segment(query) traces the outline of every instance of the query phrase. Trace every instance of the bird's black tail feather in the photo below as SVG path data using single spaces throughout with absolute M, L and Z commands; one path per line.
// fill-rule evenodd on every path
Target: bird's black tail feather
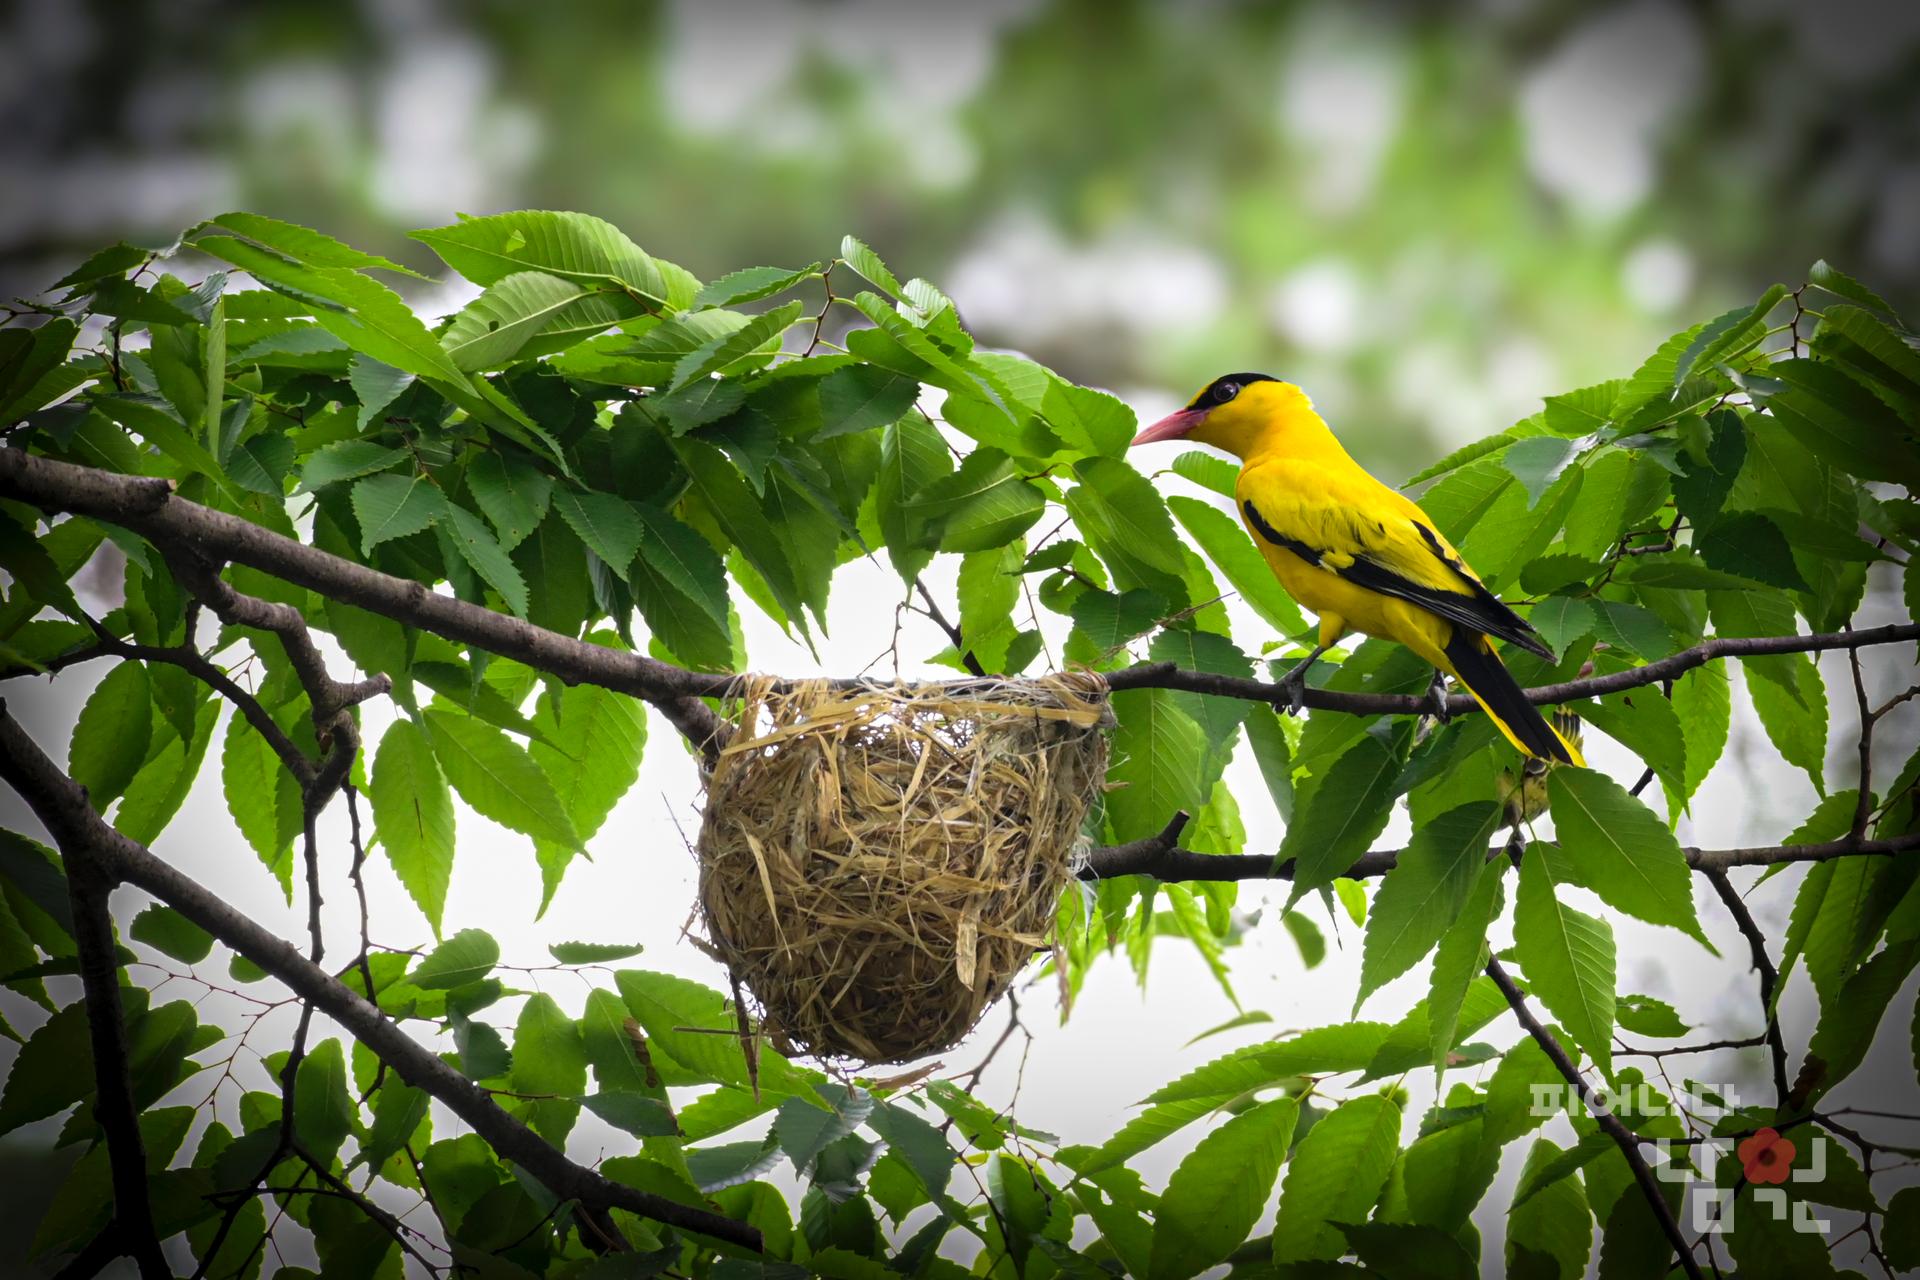
M 1546 722 L 1482 635 L 1457 626 L 1444 651 L 1456 674 L 1510 740 L 1531 756 L 1580 765 L 1585 764 L 1579 752 Z

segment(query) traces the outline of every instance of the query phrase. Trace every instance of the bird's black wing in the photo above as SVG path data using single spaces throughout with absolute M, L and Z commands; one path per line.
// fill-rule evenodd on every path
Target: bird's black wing
M 1463 589 L 1456 593 L 1413 581 L 1379 561 L 1362 554 L 1353 556 L 1350 563 L 1340 564 L 1323 550 L 1276 530 L 1250 499 L 1242 502 L 1244 515 L 1261 538 L 1357 586 L 1411 602 L 1455 624 L 1504 641 L 1549 660 L 1554 656 L 1529 623 L 1500 600 L 1447 549 L 1431 528 L 1415 520 L 1415 526 L 1431 553 L 1455 573 Z

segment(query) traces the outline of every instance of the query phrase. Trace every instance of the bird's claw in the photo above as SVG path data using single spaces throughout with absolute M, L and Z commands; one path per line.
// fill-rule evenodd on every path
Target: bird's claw
M 1305 711 L 1305 685 L 1304 672 L 1296 672 L 1283 678 L 1279 683 L 1287 699 L 1286 710 L 1288 714 L 1297 717 Z

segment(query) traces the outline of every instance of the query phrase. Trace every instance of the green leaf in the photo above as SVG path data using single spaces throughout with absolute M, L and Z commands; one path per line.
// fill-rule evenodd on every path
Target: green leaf
M 1731 722 L 1731 697 L 1729 681 L 1723 664 L 1709 663 L 1688 673 L 1674 683 L 1670 703 L 1681 726 L 1685 745 L 1686 785 L 1681 798 L 1683 802 L 1692 797 L 1718 760 L 1726 744 Z
M 1795 565 L 1791 546 L 1777 525 L 1757 513 L 1743 511 L 1725 515 L 1706 530 L 1695 534 L 1693 548 L 1707 566 L 1770 585 L 1795 590 L 1809 589 Z
M 552 353 L 643 312 L 641 305 L 608 286 L 594 289 L 544 273 L 528 271 L 509 275 L 494 283 L 453 317 L 440 341 L 456 367 L 469 372 L 499 368 L 529 356 Z
M 1066 494 L 1066 505 L 1084 539 L 1108 566 L 1121 589 L 1143 587 L 1155 591 L 1177 606 L 1188 602 L 1183 551 L 1164 502 L 1149 482 L 1124 462 L 1111 458 L 1089 458 L 1075 464 L 1074 470 L 1081 483 Z
M 876 366 L 858 364 L 834 371 L 821 381 L 819 391 L 822 425 L 814 438 L 822 440 L 884 427 L 897 421 L 912 407 L 919 393 L 920 385 L 914 378 Z
M 981 446 L 967 456 L 956 471 L 927 483 L 906 506 L 907 517 L 918 530 L 912 540 L 953 552 L 983 551 L 1001 547 L 1025 533 L 1042 516 L 1047 502 L 1038 487 L 1023 478 L 1014 462 L 999 450 Z
M 424 990 L 437 990 L 457 988 L 485 977 L 498 962 L 500 954 L 498 944 L 490 934 L 477 929 L 460 930 L 439 944 L 407 975 L 407 982 Z
M 1605 773 L 1568 767 L 1550 771 L 1547 796 L 1553 809 L 1553 826 L 1581 884 L 1598 893 L 1606 905 L 1657 925 L 1669 925 L 1707 945 L 1693 908 L 1693 876 L 1667 824 Z
M 1078 630 L 1084 634 L 1097 652 L 1105 653 L 1152 629 L 1159 620 L 1165 608 L 1165 601 L 1150 591 L 1139 588 L 1120 594 L 1093 589 L 1084 590 L 1072 603 L 1070 613 Z
M 705 285 L 695 296 L 691 305 L 695 309 L 732 306 L 765 298 L 784 291 L 819 273 L 823 264 L 816 263 L 806 269 L 793 270 L 774 267 L 750 267 L 731 272 Z
M 771 1132 L 782 1150 L 802 1176 L 814 1173 L 814 1163 L 830 1145 L 846 1137 L 864 1124 L 876 1105 L 873 1096 L 865 1090 L 855 1087 L 845 1089 L 830 1110 L 824 1110 L 812 1101 L 801 1097 L 789 1098 L 781 1104 Z
M 732 663 L 732 629 L 726 572 L 723 562 L 704 538 L 668 513 L 643 502 L 633 505 L 644 529 L 640 555 L 633 561 L 630 579 L 636 600 L 650 630 L 684 661 L 709 670 L 729 670 Z
M 77 1001 L 60 1009 L 31 1034 L 10 1065 L 0 1102 L 0 1134 L 10 1133 L 21 1125 L 60 1113 L 95 1092 L 90 1034 L 84 1001 Z
M 584 1094 L 587 1086 L 587 1059 L 579 1026 L 564 1014 L 552 997 L 542 992 L 529 998 L 523 1006 L 513 1036 L 510 1084 L 515 1092 L 532 1095 L 562 1095 L 558 1097 L 542 1097 L 526 1103 L 528 1124 L 549 1141 L 563 1147 L 580 1108 L 569 1096 Z
M 1535 993 L 1574 1041 L 1611 1080 L 1611 1038 L 1615 1015 L 1615 947 L 1611 928 L 1604 920 L 1585 915 L 1562 902 L 1545 851 L 1535 844 L 1523 855 L 1514 920 L 1514 936 L 1521 964 Z
M 1500 916 L 1504 901 L 1503 878 L 1509 861 L 1502 856 L 1485 863 L 1465 904 L 1439 941 L 1431 974 L 1427 1002 L 1430 1053 L 1437 1073 L 1443 1071 L 1457 1038 L 1461 1011 L 1469 989 L 1485 966 L 1487 931 Z
M 190 472 L 205 476 L 230 496 L 234 495 L 233 485 L 226 471 L 200 441 L 170 412 L 156 402 L 124 396 L 98 396 L 92 403 L 106 416 L 144 439 Z
M 677 389 L 725 370 L 762 347 L 773 342 L 801 316 L 803 303 L 795 301 L 753 317 L 735 331 L 711 339 L 682 358 L 674 367 L 670 389 Z
M 479 453 L 467 469 L 466 480 L 473 497 L 498 533 L 500 545 L 510 551 L 536 530 L 548 511 L 553 489 L 553 479 L 518 454 L 490 450 Z
M 406 388 L 415 381 L 415 374 L 361 354 L 356 354 L 349 364 L 349 383 L 360 406 L 356 415 L 357 429 L 364 431 L 381 412 L 394 402 Z
M 70 740 L 67 771 L 75 781 L 87 789 L 89 799 L 97 811 L 102 811 L 127 788 L 146 760 L 153 731 L 152 705 L 146 666 L 136 661 L 122 661 L 97 685 L 82 708 Z
M 1332 885 L 1384 830 L 1391 814 L 1396 782 L 1411 735 L 1404 729 L 1387 737 L 1371 731 L 1362 735 L 1334 761 L 1325 774 L 1299 802 L 1294 821 L 1288 826 L 1276 859 L 1294 862 L 1293 884 L 1288 897 L 1289 906 L 1310 891 Z
M 691 301 L 691 290 L 684 300 L 672 299 L 670 282 L 657 263 L 614 226 L 598 218 L 572 212 L 518 211 L 486 217 L 468 218 L 449 226 L 411 232 L 412 237 L 430 246 L 450 267 L 478 285 L 491 286 L 517 272 L 536 271 L 587 286 L 626 285 L 655 305 L 671 303 L 678 308 Z
M 455 822 L 450 791 L 425 735 L 413 721 L 400 717 L 387 729 L 374 759 L 369 791 L 378 841 L 396 875 L 438 936 L 455 853 Z
M 193 238 L 209 226 L 219 226 L 231 230 L 296 261 L 311 266 L 357 270 L 378 269 L 419 279 L 419 274 L 387 258 L 357 250 L 332 237 L 307 227 L 254 213 L 235 211 L 211 219 L 188 231 L 183 238 Z
M 955 469 L 940 433 L 922 416 L 909 413 L 887 427 L 882 436 L 881 466 L 874 489 L 875 516 L 891 562 L 904 581 L 911 582 L 932 558 L 932 544 L 921 539 L 919 525 L 910 503 L 926 487 Z
M 1537 436 L 1521 440 L 1510 446 L 1502 456 L 1501 463 L 1526 489 L 1529 509 L 1537 507 L 1542 497 L 1580 456 L 1582 441 L 1553 436 Z
M 1308 1030 L 1289 1038 L 1235 1050 L 1189 1072 L 1155 1091 L 1146 1101 L 1156 1104 L 1209 1099 L 1223 1101 L 1255 1088 L 1268 1086 L 1299 1076 L 1357 1071 L 1368 1067 L 1385 1043 L 1389 1028 L 1378 1022 L 1355 1021 Z
M 1661 1038 L 1675 1038 L 1685 1035 L 1689 1029 L 1671 1005 L 1650 996 L 1633 994 L 1619 996 L 1616 1001 L 1617 1022 L 1621 1029 L 1636 1034 Z
M 578 849 L 581 842 L 548 777 L 526 752 L 498 729 L 472 717 L 431 708 L 424 714 L 435 756 L 455 791 L 481 815 L 538 840 Z
M 411 1140 L 429 1114 L 430 1095 L 390 1073 L 377 1094 L 374 1106 L 374 1120 L 354 1160 L 354 1165 L 364 1165 L 378 1169 Z
M 1160 831 L 1176 811 L 1196 812 L 1205 799 L 1210 784 L 1203 774 L 1209 748 L 1203 732 L 1170 690 L 1146 689 L 1115 693 L 1111 702 L 1119 724 L 1114 736 L 1108 782 L 1119 786 L 1106 799 L 1108 818 L 1115 841 L 1144 838 Z
M 853 270 L 870 282 L 897 297 L 901 295 L 902 288 L 897 279 L 873 250 L 860 240 L 851 235 L 843 237 L 840 256 Z
M 1884 481 L 1914 487 L 1920 484 L 1920 450 L 1908 436 L 1899 418 L 1885 402 L 1837 368 L 1811 359 L 1790 359 L 1769 364 L 1767 374 L 1788 384 L 1788 389 L 1769 398 L 1768 410 L 1808 451 L 1862 479 Z
M 1338 1223 L 1354 1255 L 1369 1267 L 1369 1274 L 1419 1276 L 1424 1280 L 1477 1280 L 1481 1269 L 1454 1235 L 1427 1225 L 1378 1222 Z
M 575 828 L 584 839 L 598 831 L 619 799 L 629 790 L 637 778 L 646 737 L 645 707 L 635 699 L 597 686 L 581 684 L 544 692 L 533 723 L 546 735 L 531 742 L 529 751 L 554 782 L 555 789 Z
M 1572 1168 L 1561 1172 L 1567 1163 L 1591 1161 L 1613 1145 L 1604 1133 L 1585 1138 L 1570 1155 L 1545 1138 L 1536 1138 L 1521 1174 L 1521 1188 L 1508 1214 L 1507 1251 L 1511 1274 L 1521 1274 L 1539 1259 L 1552 1259 L 1558 1277 L 1585 1277 L 1592 1243 L 1592 1218 L 1581 1186 Z
M 1887 1204 L 1884 1222 L 1881 1228 L 1881 1245 L 1892 1265 L 1902 1270 L 1920 1267 L 1920 1187 L 1910 1186 L 1897 1190 Z
M 381 445 L 369 440 L 353 439 L 333 443 L 315 452 L 301 467 L 299 492 L 315 492 L 329 485 L 386 470 L 400 462 L 408 456 L 404 450 Z
M 1185 1280 L 1220 1261 L 1245 1239 L 1265 1209 L 1298 1119 L 1299 1101 L 1282 1097 L 1253 1106 L 1210 1132 L 1174 1171 L 1156 1207 L 1149 1276 L 1153 1280 Z
M 387 541 L 420 532 L 437 520 L 447 518 L 448 505 L 440 489 L 425 474 L 387 474 L 370 476 L 357 482 L 352 490 L 351 499 L 356 520 L 361 527 L 361 554 L 370 556 L 376 547 Z
M 641 1094 L 615 1091 L 589 1095 L 582 1100 L 587 1108 L 601 1119 L 637 1137 L 659 1137 L 676 1138 L 681 1134 L 673 1113 L 666 1104 Z
M 172 908 L 156 903 L 143 910 L 134 920 L 129 931 L 132 938 L 154 947 L 170 957 L 190 965 L 204 960 L 211 952 L 213 941 L 211 934 Z
M 1166 505 L 1254 613 L 1283 635 L 1297 635 L 1306 625 L 1297 605 L 1284 591 L 1261 553 L 1238 523 L 1208 502 L 1173 495 L 1166 499 Z
M 1595 627 L 1595 612 L 1592 604 L 1586 600 L 1565 596 L 1550 596 L 1534 605 L 1528 614 L 1528 620 L 1557 655 L 1564 656 L 1571 644 L 1589 634 Z
M 1614 600 L 1594 599 L 1591 603 L 1595 610 L 1593 633 L 1596 638 L 1649 661 L 1666 656 L 1674 649 L 1672 633 L 1659 616 L 1637 605 Z
M 1283 1263 L 1319 1258 L 1332 1260 L 1345 1252 L 1345 1240 L 1335 1224 L 1366 1220 L 1398 1155 L 1401 1111 L 1393 1099 L 1375 1094 L 1350 1100 L 1312 1125 L 1290 1160 L 1272 1236 L 1274 1262 Z
M 1116 396 L 1055 378 L 1050 380 L 1042 400 L 1041 411 L 1047 422 L 1068 445 L 1084 453 L 1117 456 L 1125 451 L 1139 425 L 1132 410 Z
M 330 1037 L 308 1051 L 300 1063 L 296 1079 L 294 1099 L 295 1131 L 302 1145 L 323 1162 L 331 1160 L 353 1128 L 358 1113 L 348 1093 L 346 1061 L 342 1043 Z
M 549 952 L 557 962 L 567 965 L 590 965 L 628 958 L 641 954 L 645 947 L 639 944 L 601 944 L 573 941 L 549 945 Z
M 1176 457 L 1171 468 L 1175 474 L 1231 500 L 1235 498 L 1239 468 L 1232 463 L 1211 454 L 1191 450 Z
M 139 843 L 151 844 L 179 811 L 197 775 L 219 717 L 219 702 L 210 699 L 197 709 L 193 738 L 184 742 L 167 726 L 163 745 L 157 746 L 128 786 L 112 823 L 122 834 Z
M 1355 1012 L 1370 994 L 1412 967 L 1442 938 L 1460 914 L 1483 875 L 1489 842 L 1503 821 L 1502 807 L 1490 800 L 1461 805 L 1420 826 L 1375 895 L 1365 929 L 1360 980 Z
M 1779 655 L 1780 666 L 1768 668 L 1747 659 L 1742 662 L 1750 676 L 1771 670 L 1783 672 L 1792 679 L 1791 689 L 1769 678 L 1748 679 L 1747 688 L 1755 709 L 1773 744 L 1787 762 L 1804 770 L 1818 792 L 1824 792 L 1826 755 L 1829 730 L 1826 686 L 1809 654 Z
M 627 579 L 631 564 L 646 534 L 641 519 L 630 504 L 614 495 L 592 491 L 578 491 L 562 486 L 553 491 L 552 505 L 584 544 L 623 580 Z
M 745 1088 L 753 1087 L 734 1012 L 721 994 L 687 979 L 650 971 L 622 970 L 616 974 L 616 983 L 630 1013 L 644 1029 L 656 1057 L 664 1052 L 671 1060 L 699 1078 Z M 758 1088 L 789 1093 L 809 1091 L 818 1074 L 807 1075 L 763 1043 L 758 1048 Z
M 1686 795 L 1686 748 L 1684 732 L 1674 707 L 1654 690 L 1643 689 L 1608 696 L 1595 703 L 1580 704 L 1575 711 L 1632 751 L 1652 768 L 1673 795 Z
M 511 559 L 480 517 L 457 505 L 447 504 L 447 513 L 451 518 L 449 527 L 442 529 L 464 560 L 487 584 L 493 588 L 516 616 L 526 618 L 529 605 L 527 585 Z

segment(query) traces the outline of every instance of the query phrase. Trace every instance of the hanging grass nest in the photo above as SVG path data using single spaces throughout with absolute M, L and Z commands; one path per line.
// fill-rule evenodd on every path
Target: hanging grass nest
M 1083 818 L 1105 775 L 1109 714 L 1103 680 L 1066 673 L 1038 679 L 838 688 L 825 681 L 778 687 L 769 679 L 750 685 L 740 698 L 733 737 L 713 769 L 699 841 L 701 903 L 711 948 L 758 1001 L 767 1033 L 781 1049 L 870 1063 L 899 1062 L 946 1050 L 959 1042 L 1048 940 Z

